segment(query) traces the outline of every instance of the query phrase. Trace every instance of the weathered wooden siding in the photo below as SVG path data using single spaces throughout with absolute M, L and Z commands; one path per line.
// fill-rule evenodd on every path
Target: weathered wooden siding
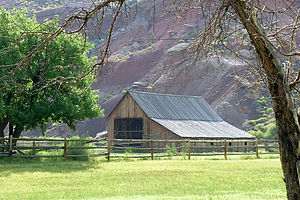
M 164 140 L 173 139 L 184 139 L 179 136 L 175 134 L 171 131 L 167 129 L 153 120 L 152 119 L 148 119 L 150 120 L 150 134 L 153 135 L 159 135 L 157 136 L 153 136 L 152 139 L 160 139 Z
M 108 127 L 107 125 L 108 131 L 108 136 L 109 138 L 113 138 L 114 128 L 114 119 L 125 118 L 142 118 L 143 120 L 143 133 L 146 133 L 147 131 L 147 118 L 148 118 L 145 113 L 144 113 L 140 107 L 128 93 L 120 100 L 120 101 L 110 114 L 108 117 Z
M 125 118 L 142 118 L 143 120 L 143 138 L 146 139 L 150 139 L 150 135 L 159 135 L 154 137 L 154 136 L 151 138 L 160 139 L 178 139 L 182 138 L 180 137 L 159 124 L 148 117 L 140 107 L 128 93 L 120 100 L 120 101 L 110 114 L 108 117 L 108 136 L 109 138 L 113 138 L 114 134 L 114 119 Z

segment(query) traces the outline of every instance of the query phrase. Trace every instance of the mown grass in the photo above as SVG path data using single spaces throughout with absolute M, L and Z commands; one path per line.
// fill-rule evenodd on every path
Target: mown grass
M 279 159 L 237 160 L 205 160 L 201 159 L 185 160 L 145 160 L 117 161 L 107 162 L 98 160 L 94 160 L 87 162 L 71 161 L 41 162 L 34 160 L 0 160 L 0 199 L 89 199 L 93 200 L 100 199 L 214 199 L 228 200 L 235 199 L 257 199 L 268 200 L 285 199 L 285 191 L 280 164 Z

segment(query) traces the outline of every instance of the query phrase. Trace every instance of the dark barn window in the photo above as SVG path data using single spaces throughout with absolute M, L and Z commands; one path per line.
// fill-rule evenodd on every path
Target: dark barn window
M 119 119 L 115 119 L 114 122 L 114 128 L 115 138 L 118 139 L 142 139 L 143 137 L 143 122 L 142 118 L 123 118 Z

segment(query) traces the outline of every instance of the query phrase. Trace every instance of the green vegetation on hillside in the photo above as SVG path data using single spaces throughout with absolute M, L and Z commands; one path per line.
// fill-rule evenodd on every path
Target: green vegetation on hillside
M 249 131 L 249 133 L 255 136 L 260 139 L 262 138 L 267 139 L 275 139 L 277 138 L 276 133 L 276 126 L 275 122 L 273 109 L 271 107 L 271 101 L 268 97 L 263 96 L 257 100 L 257 104 L 258 106 L 257 111 L 260 115 L 261 117 L 255 120 L 250 120 L 250 125 L 254 126 L 253 127 L 252 130 Z
M 21 199 L 25 200 L 32 199 L 114 199 L 181 199 L 246 200 L 254 199 L 267 200 L 274 200 L 285 199 L 285 192 L 284 183 L 281 178 L 282 174 L 280 167 L 280 163 L 278 159 L 274 160 L 267 160 L 180 160 L 167 160 L 116 162 L 103 162 L 99 161 L 89 162 L 77 162 L 73 161 L 61 162 L 42 162 L 30 161 L 24 162 L 16 161 L 7 162 L 0 160 L 0 180 L 2 184 L 0 188 L 0 199 L 8 200 Z

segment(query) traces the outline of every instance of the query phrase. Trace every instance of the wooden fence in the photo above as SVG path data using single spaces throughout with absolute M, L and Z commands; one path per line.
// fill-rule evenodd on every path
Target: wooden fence
M 78 157 L 92 157 L 105 156 L 108 161 L 112 158 L 120 157 L 133 158 L 149 158 L 153 159 L 157 157 L 183 156 L 189 159 L 193 156 L 207 156 L 222 155 L 226 160 L 228 155 L 254 155 L 258 158 L 260 154 L 274 154 L 278 153 L 278 143 L 274 140 L 168 140 L 122 139 L 113 139 L 109 140 L 105 139 L 55 139 L 27 138 L 9 138 L 0 138 L 0 157 L 20 157 L 31 158 L 54 157 L 61 157 L 67 160 L 67 158 Z M 85 149 L 94 152 L 83 155 L 72 154 L 72 150 L 81 150 Z M 53 152 L 50 154 L 38 154 L 39 151 Z
M 65 161 L 68 157 L 90 157 L 107 156 L 107 153 L 103 151 L 107 151 L 107 146 L 94 145 L 105 142 L 106 144 L 106 139 L 68 139 L 66 138 L 62 139 L 58 139 L 52 138 L 54 139 L 46 138 L 48 139 L 40 138 L 16 138 L 11 137 L 7 138 L 0 138 L 0 157 L 19 157 L 30 158 L 63 157 Z M 68 150 L 77 150 L 80 149 L 87 149 L 89 150 L 94 149 L 100 153 L 90 154 L 79 155 L 77 154 L 68 154 Z M 35 152 L 42 151 L 51 151 L 51 150 L 56 152 L 52 152 L 53 154 L 58 153 L 55 155 L 40 155 Z M 81 146 L 75 146 L 77 141 Z M 75 145 L 70 146 L 69 144 L 73 142 Z

